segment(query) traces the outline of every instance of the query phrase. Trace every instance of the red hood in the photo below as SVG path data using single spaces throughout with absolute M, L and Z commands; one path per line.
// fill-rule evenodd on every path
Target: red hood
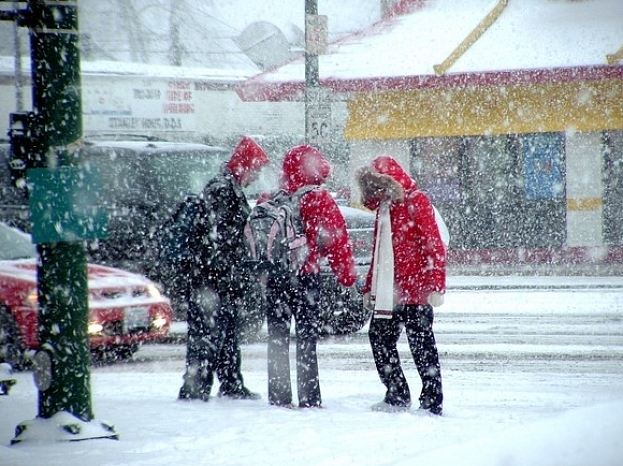
M 323 183 L 331 173 L 331 166 L 320 151 L 309 145 L 303 145 L 294 147 L 288 151 L 284 158 L 283 165 L 283 186 L 290 194 L 299 188 L 306 185 L 319 185 Z
M 248 136 L 244 136 L 234 149 L 230 159 L 227 163 L 228 168 L 230 169 L 236 181 L 240 182 L 242 175 L 247 172 L 252 171 L 256 171 L 270 162 L 265 152 L 258 143 Z
M 388 175 L 398 182 L 406 191 L 410 189 L 417 189 L 417 184 L 399 164 L 396 160 L 389 156 L 385 155 L 377 156 L 371 163 L 371 164 L 378 173 Z

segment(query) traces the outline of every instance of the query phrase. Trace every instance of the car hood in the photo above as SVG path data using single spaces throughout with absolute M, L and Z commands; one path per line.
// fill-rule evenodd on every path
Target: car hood
M 131 272 L 105 266 L 93 264 L 88 264 L 87 269 L 89 290 L 100 290 L 112 288 L 122 288 L 146 286 L 152 282 L 145 277 Z M 34 285 L 37 283 L 37 263 L 36 259 L 25 259 L 21 260 L 8 260 L 0 261 L 0 276 L 22 281 L 30 283 Z

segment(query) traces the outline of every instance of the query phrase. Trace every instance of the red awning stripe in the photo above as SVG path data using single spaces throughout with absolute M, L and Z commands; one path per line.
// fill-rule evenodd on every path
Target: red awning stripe
M 350 79 L 328 78 L 321 79 L 321 85 L 339 93 L 365 92 L 395 90 L 399 91 L 432 88 L 471 87 L 510 85 L 538 83 L 555 83 L 581 81 L 593 81 L 616 78 L 623 79 L 623 65 L 612 66 L 604 65 L 562 68 L 492 71 L 476 73 L 450 73 L 442 76 L 428 75 L 397 77 L 383 77 Z M 264 75 L 258 75 L 237 87 L 237 92 L 243 101 L 290 101 L 302 100 L 304 93 L 304 81 L 290 81 L 275 83 L 269 83 L 264 80 Z

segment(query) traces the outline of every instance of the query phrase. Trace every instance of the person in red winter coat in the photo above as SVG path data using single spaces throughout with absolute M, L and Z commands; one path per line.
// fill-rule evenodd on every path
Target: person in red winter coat
M 326 257 L 335 276 L 343 286 L 353 287 L 357 277 L 354 260 L 345 221 L 335 201 L 327 189 L 320 187 L 331 173 L 331 166 L 317 149 L 307 144 L 291 148 L 284 157 L 280 187 L 290 195 L 307 186 L 317 186 L 300 196 L 300 214 L 309 250 L 308 258 L 297 276 L 279 277 L 272 275 L 268 277 L 267 290 L 268 363 L 268 381 L 269 403 L 278 406 L 292 407 L 289 354 L 290 324 L 294 316 L 297 337 L 296 348 L 297 388 L 299 407 L 321 407 L 322 400 L 320 390 L 316 347 L 320 328 L 320 258 Z
M 433 207 L 428 197 L 418 188 L 416 183 L 392 157 L 379 155 L 371 163 L 357 170 L 357 179 L 362 195 L 362 204 L 377 213 L 374 235 L 374 255 L 363 289 L 365 306 L 374 310 L 373 317 L 369 329 L 369 337 L 379 377 L 387 389 L 384 400 L 372 406 L 374 410 L 392 411 L 410 409 L 411 398 L 408 384 L 401 367 L 397 347 L 397 342 L 404 326 L 409 346 L 422 382 L 422 389 L 419 399 L 421 409 L 429 410 L 432 414 L 441 414 L 443 399 L 440 365 L 433 330 L 433 306 L 442 305 L 445 291 L 445 260 L 446 252 L 436 221 Z

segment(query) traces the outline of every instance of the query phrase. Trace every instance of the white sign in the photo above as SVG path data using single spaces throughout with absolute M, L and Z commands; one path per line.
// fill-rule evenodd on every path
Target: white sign
M 326 54 L 327 50 L 328 34 L 328 17 L 325 15 L 306 15 L 305 33 L 306 35 L 306 52 L 311 55 L 319 55 Z
M 331 120 L 331 114 L 330 105 L 313 105 L 308 108 L 306 120 L 307 126 L 307 138 L 309 143 L 327 143 L 331 141 L 331 133 L 332 129 Z
M 308 88 L 306 94 L 306 134 L 308 143 L 327 143 L 331 142 L 332 125 L 331 116 L 331 90 L 319 87 L 317 88 Z
M 89 81 L 83 85 L 83 114 L 84 126 L 87 131 L 135 132 L 148 134 L 152 132 L 165 131 L 169 132 L 192 131 L 196 130 L 196 108 L 194 84 L 191 80 L 171 78 L 159 79 L 130 79 L 116 81 L 113 86 L 108 82 Z

